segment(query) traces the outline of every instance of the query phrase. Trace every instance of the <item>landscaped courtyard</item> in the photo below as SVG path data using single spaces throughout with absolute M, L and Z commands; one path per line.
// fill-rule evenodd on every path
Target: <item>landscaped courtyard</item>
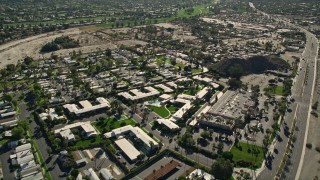
M 159 107 L 154 106 L 150 105 L 147 105 L 148 108 L 153 111 L 161 117 L 164 118 L 168 118 L 174 113 L 177 111 L 177 107 L 173 106 L 174 105 L 166 106 L 168 105 L 163 105 Z
M 123 116 L 119 119 L 118 119 L 115 117 L 110 117 L 102 120 L 98 120 L 92 123 L 93 126 L 102 133 L 105 133 L 117 128 L 128 125 L 136 126 L 136 122 L 132 119 L 125 116 Z
M 84 139 L 80 140 L 75 143 L 74 147 L 81 148 L 79 147 L 85 148 L 90 147 L 90 144 L 97 144 L 103 141 L 104 140 L 102 136 L 103 135 L 97 135 L 96 137 L 88 139 Z

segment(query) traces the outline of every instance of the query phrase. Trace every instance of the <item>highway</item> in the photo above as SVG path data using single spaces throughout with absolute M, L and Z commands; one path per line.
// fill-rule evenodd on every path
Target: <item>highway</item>
M 298 127 L 294 133 L 296 138 L 296 140 L 293 144 L 291 151 L 293 153 L 289 153 L 289 162 L 287 167 L 282 176 L 283 179 L 299 179 L 300 174 L 305 152 L 307 135 L 307 131 L 309 124 L 310 114 L 314 88 L 315 84 L 316 74 L 316 62 L 318 55 L 318 40 L 313 34 L 306 30 L 302 28 L 284 20 L 277 18 L 273 18 L 272 16 L 265 13 L 261 11 L 257 10 L 258 13 L 260 13 L 277 21 L 282 22 L 289 26 L 299 29 L 306 34 L 306 42 L 305 49 L 302 54 L 300 64 L 301 69 L 298 73 L 294 80 L 294 83 L 292 89 L 292 97 L 296 100 L 290 106 L 291 112 L 286 114 L 284 118 L 284 123 L 285 121 L 290 130 L 296 117 L 296 126 Z M 265 167 L 260 173 L 256 179 L 270 179 L 270 177 L 274 177 L 276 180 L 276 174 L 284 157 L 288 141 L 288 139 L 284 133 L 283 123 L 281 129 L 279 133 L 283 141 L 276 143 L 275 147 L 278 151 L 279 154 L 273 153 L 274 158 L 271 167 Z M 254 5 L 250 2 L 250 6 L 255 9 Z

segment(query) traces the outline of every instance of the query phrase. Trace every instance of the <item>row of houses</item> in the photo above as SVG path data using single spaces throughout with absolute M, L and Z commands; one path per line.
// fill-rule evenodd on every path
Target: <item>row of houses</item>
M 14 109 L 10 102 L 5 101 L 1 101 L 0 104 L 0 128 L 13 127 L 17 125 L 18 120 L 16 116 L 17 113 Z
M 13 155 L 10 155 L 11 164 L 19 167 L 18 171 L 20 176 L 20 180 L 39 180 L 44 179 L 40 165 L 36 163 L 32 148 L 32 145 L 29 143 L 15 147 Z

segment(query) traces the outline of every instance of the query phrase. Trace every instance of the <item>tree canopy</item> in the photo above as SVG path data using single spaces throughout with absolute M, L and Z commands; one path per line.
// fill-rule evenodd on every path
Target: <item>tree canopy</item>
M 233 164 L 228 160 L 224 160 L 226 159 L 219 158 L 213 163 L 211 169 L 213 174 L 216 179 L 223 180 L 227 180 L 231 178 L 233 171 Z
M 67 36 L 61 36 L 63 37 L 58 37 L 54 40 L 51 42 L 49 42 L 42 47 L 40 51 L 41 52 L 49 52 L 56 51 L 60 49 L 67 49 L 72 48 L 79 47 L 79 42 Z

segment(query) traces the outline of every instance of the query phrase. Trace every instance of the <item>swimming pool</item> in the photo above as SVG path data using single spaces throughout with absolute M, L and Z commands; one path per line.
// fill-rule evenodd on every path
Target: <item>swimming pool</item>
M 153 100 L 155 101 L 149 101 L 148 104 L 151 105 L 159 104 L 162 103 L 158 100 Z

